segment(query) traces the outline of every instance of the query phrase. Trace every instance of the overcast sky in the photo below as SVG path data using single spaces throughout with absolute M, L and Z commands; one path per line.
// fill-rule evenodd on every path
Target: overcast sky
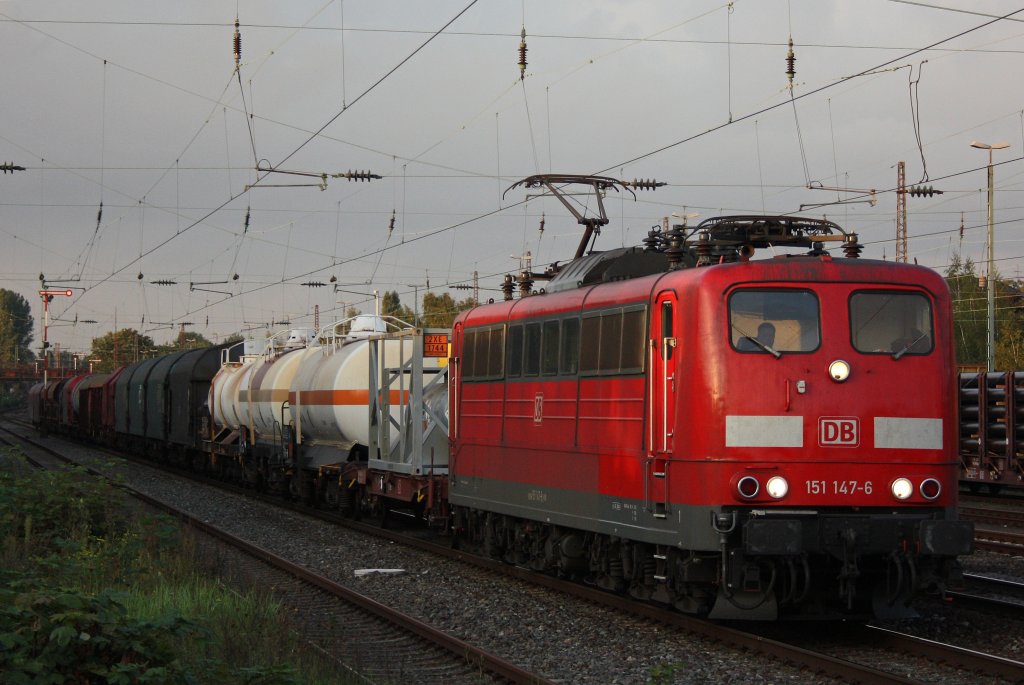
M 1024 183 L 1024 0 L 952 0 L 939 4 L 874 0 L 782 0 L 601 2 L 465 0 L 323 0 L 286 2 L 0 0 L 0 159 L 27 169 L 0 177 L 0 286 L 25 295 L 40 320 L 39 274 L 54 288 L 73 287 L 74 297 L 53 300 L 49 339 L 67 349 L 87 351 L 93 337 L 128 326 L 164 342 L 186 327 L 213 340 L 241 331 L 260 337 L 283 321 L 311 326 L 317 304 L 322 325 L 340 317 L 344 305 L 372 312 L 374 291 L 397 290 L 408 306 L 427 289 L 462 299 L 470 293 L 448 288 L 479 276 L 482 299 L 497 297 L 502 274 L 520 269 L 519 256 L 532 252 L 535 268 L 573 255 L 581 229 L 556 200 L 505 188 L 534 173 L 599 173 L 624 179 L 651 178 L 669 184 L 636 197 L 611 192 L 607 201 L 610 222 L 596 243 L 598 249 L 637 244 L 664 216 L 799 212 L 836 221 L 866 242 L 865 258 L 895 258 L 896 164 L 905 160 L 907 184 L 931 184 L 944 195 L 908 198 L 909 253 L 918 262 L 944 271 L 954 254 L 985 261 L 987 152 L 969 147 L 972 140 L 1011 145 L 996 152 L 996 267 L 1005 275 L 1024 278 Z M 367 183 L 330 178 L 322 191 L 318 177 L 259 172 L 256 167 L 324 174 L 365 170 L 384 177 Z M 790 35 L 796 58 L 791 102 L 785 63 Z M 241 28 L 241 64 L 236 73 L 232 42 L 236 12 Z M 518 47 L 525 26 L 528 66 L 520 82 Z

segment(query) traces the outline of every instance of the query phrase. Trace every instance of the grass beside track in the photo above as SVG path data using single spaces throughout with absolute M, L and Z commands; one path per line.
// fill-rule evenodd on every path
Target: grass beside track
M 11 685 L 55 683 L 111 683 L 311 685 L 348 682 L 337 670 L 299 640 L 287 622 L 287 610 L 266 595 L 250 590 L 238 592 L 219 579 L 190 537 L 166 516 L 140 516 L 119 490 L 71 468 L 51 472 L 19 467 L 24 458 L 10 447 L 0 449 L 0 681 Z

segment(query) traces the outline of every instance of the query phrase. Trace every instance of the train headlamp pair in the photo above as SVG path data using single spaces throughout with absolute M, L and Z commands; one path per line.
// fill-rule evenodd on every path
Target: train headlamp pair
M 911 480 L 905 477 L 901 477 L 894 480 L 891 485 L 891 492 L 895 498 L 902 501 L 910 498 L 914 492 L 914 486 Z M 926 478 L 921 483 L 918 489 L 923 498 L 930 501 L 935 500 L 941 493 L 941 484 L 936 478 Z
M 737 491 L 742 498 L 747 499 L 751 499 L 757 496 L 761 490 L 761 483 L 757 478 L 748 475 L 740 479 L 737 483 Z M 771 476 L 765 485 L 765 491 L 772 499 L 780 499 L 784 497 L 788 494 L 788 481 L 784 478 L 780 476 Z

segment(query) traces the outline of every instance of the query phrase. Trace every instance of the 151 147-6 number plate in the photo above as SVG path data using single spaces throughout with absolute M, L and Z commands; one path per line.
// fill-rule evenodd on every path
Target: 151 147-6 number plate
M 842 480 L 806 480 L 805 485 L 807 494 L 814 495 L 850 495 L 861 494 L 870 495 L 873 490 L 872 481 Z

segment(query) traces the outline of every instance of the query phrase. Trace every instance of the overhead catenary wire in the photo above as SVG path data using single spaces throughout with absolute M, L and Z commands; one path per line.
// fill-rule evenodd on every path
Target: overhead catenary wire
M 921 180 L 917 183 L 923 183 L 929 180 L 921 133 L 919 91 L 919 86 L 924 65 L 928 61 L 923 59 L 918 65 L 917 79 L 913 79 L 913 65 L 911 65 L 908 76 L 908 80 L 910 103 L 912 122 L 915 139 L 920 155 L 922 166 L 922 175 Z
M 726 41 L 727 53 L 727 86 L 728 112 L 729 120 L 732 121 L 732 50 L 731 27 L 731 20 L 734 9 L 734 2 L 730 1 L 727 7 L 726 17 L 727 19 L 727 37 Z
M 252 120 L 249 110 L 250 104 L 246 101 L 243 83 L 241 77 L 241 67 L 242 47 L 238 16 L 236 15 L 233 39 L 233 51 L 235 67 L 234 72 L 239 89 L 239 94 L 241 101 L 249 136 L 254 166 L 259 166 L 259 156 L 257 152 Z
M 907 59 L 913 56 L 977 31 L 1003 20 L 1024 12 L 1024 7 L 933 42 L 923 47 L 917 48 L 906 54 L 891 59 L 848 76 L 842 77 L 796 96 L 790 91 L 790 101 L 804 99 L 877 70 Z M 717 132 L 723 129 L 782 107 L 789 102 L 782 101 L 758 109 L 733 120 L 724 122 L 626 160 L 608 166 L 596 172 L 598 174 L 605 173 L 619 166 L 626 166 Z
M 550 158 L 550 155 L 549 156 Z
M 338 112 L 291 152 L 281 159 L 277 166 L 285 162 L 296 154 L 307 145 L 340 116 L 376 88 L 417 54 L 460 17 L 480 0 L 472 0 L 467 5 L 426 40 L 356 97 L 347 107 Z M 258 176 L 254 183 L 233 194 L 226 200 L 180 231 L 158 243 L 144 254 L 149 254 L 163 247 L 179 236 L 196 227 L 246 193 L 270 172 Z M 140 257 L 129 261 L 86 289 L 83 296 L 99 285 L 107 281 L 111 277 L 130 267 L 145 255 L 140 255 Z M 81 299 L 76 297 L 76 302 Z
M 340 62 L 341 82 L 342 104 L 343 108 L 347 107 L 345 93 L 346 95 L 346 81 L 345 58 L 345 32 L 344 9 L 344 0 L 338 0 L 340 15 L 340 37 L 341 47 Z
M 406 244 L 417 242 L 484 220 L 524 204 L 528 201 L 524 199 L 473 217 L 405 239 Z M 318 267 L 279 281 L 269 282 L 238 293 L 238 295 L 254 294 L 285 283 L 316 275 L 331 267 Z M 394 247 L 386 246 L 365 252 L 357 256 L 338 261 L 335 266 L 341 266 L 375 256 Z M 193 316 L 232 297 L 227 296 L 187 312 L 181 316 Z M 952 173 L 932 180 L 937 181 L 978 171 L 986 167 L 980 167 Z M 951 231 L 944 230 L 928 233 L 916 234 L 912 237 L 928 237 L 934 235 L 946 234 Z M 894 238 L 863 242 L 866 246 L 893 242 Z M 1024 157 L 1013 158 L 996 164 L 1006 164 L 1021 161 Z M 996 224 L 1010 223 L 1017 220 L 996 221 Z M 879 192 L 893 192 L 893 188 Z M 504 272 L 496 272 L 493 276 L 499 275 Z M 971 228 L 977 228 L 983 225 L 979 225 Z

